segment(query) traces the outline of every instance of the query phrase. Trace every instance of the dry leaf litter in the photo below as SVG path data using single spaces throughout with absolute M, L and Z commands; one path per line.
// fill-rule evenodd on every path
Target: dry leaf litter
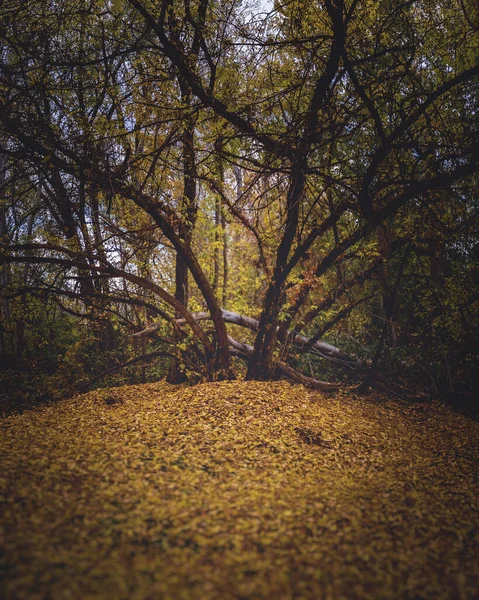
M 148 600 L 162 599 L 244 599 L 479 598 L 479 519 L 478 442 L 479 424 L 437 405 L 410 405 L 340 396 L 332 398 L 284 382 L 262 383 L 236 381 L 181 387 L 160 383 L 96 391 L 39 410 L 9 417 L 0 422 L 0 493 L 3 594 L 7 600 L 76 599 Z

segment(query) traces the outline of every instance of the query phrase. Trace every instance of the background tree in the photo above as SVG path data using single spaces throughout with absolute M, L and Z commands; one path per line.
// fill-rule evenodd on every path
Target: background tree
M 367 383 L 395 357 L 421 364 L 409 345 L 417 332 L 431 343 L 441 335 L 442 368 L 419 367 L 438 388 L 436 371 L 446 371 L 450 390 L 475 353 L 463 324 L 476 313 L 477 297 L 458 300 L 476 276 L 477 198 L 474 185 L 477 169 L 478 33 L 472 8 L 463 3 L 338 1 L 278 3 L 264 13 L 244 2 L 166 1 L 157 6 L 138 0 L 111 3 L 93 0 L 86 5 L 69 0 L 50 6 L 31 0 L 3 9 L 1 80 L 3 186 L 2 273 L 4 318 L 8 318 L 10 296 L 44 289 L 69 312 L 94 323 L 99 355 L 118 347 L 114 332 L 119 326 L 157 336 L 163 352 L 176 356 L 169 377 L 176 381 L 188 360 L 192 379 L 232 377 L 231 352 L 248 361 L 247 377 L 266 379 L 281 373 L 300 380 L 307 365 L 308 384 L 320 386 L 321 356 L 352 366 L 360 353 L 372 358 Z M 12 285 L 9 270 L 25 263 L 22 286 Z M 10 223 L 21 214 L 23 237 L 12 235 Z M 33 264 L 45 269 L 34 285 Z M 212 320 L 213 331 L 203 324 L 205 316 Z

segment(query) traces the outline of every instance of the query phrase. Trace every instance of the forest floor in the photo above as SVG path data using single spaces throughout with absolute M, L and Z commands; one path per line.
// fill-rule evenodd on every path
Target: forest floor
M 73 599 L 151 600 L 162 599 L 415 599 L 471 599 L 479 597 L 479 424 L 438 404 L 405 404 L 382 399 L 355 398 L 343 393 L 331 398 L 284 382 L 256 383 L 238 381 L 179 388 L 161 383 L 101 390 L 0 420 L 0 487 L 2 596 L 8 600 Z

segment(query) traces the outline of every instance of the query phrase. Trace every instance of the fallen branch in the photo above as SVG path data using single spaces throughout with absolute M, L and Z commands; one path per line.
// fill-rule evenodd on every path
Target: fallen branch
M 328 360 L 340 362 L 351 368 L 361 363 L 358 359 L 344 353 L 338 348 L 332 345 L 322 341 L 314 341 L 309 339 L 305 336 L 288 332 L 292 337 L 292 341 L 300 352 L 313 352 Z M 259 323 L 256 319 L 239 314 L 229 310 L 221 309 L 223 318 L 226 323 L 234 324 L 248 329 L 252 331 L 257 331 L 259 327 Z M 160 328 L 160 324 L 153 323 L 141 331 L 134 334 L 132 337 L 139 338 L 150 335 L 154 335 L 156 331 Z M 207 312 L 191 313 L 195 321 L 210 320 L 212 316 Z M 176 319 L 175 323 L 181 326 L 187 323 L 185 319 Z M 290 368 L 286 363 L 282 363 L 285 367 L 284 372 Z M 283 368 L 278 364 L 278 368 Z
M 340 384 L 321 381 L 301 374 L 286 363 L 278 359 L 273 359 L 274 366 L 282 372 L 287 378 L 310 388 L 322 391 L 335 391 L 340 388 Z M 229 336 L 228 338 L 232 353 L 246 360 L 250 359 L 253 352 L 253 347 L 245 343 L 238 342 Z
M 304 348 L 315 351 L 325 358 L 335 360 L 339 360 L 351 364 L 357 364 L 358 360 L 344 353 L 338 348 L 332 345 L 322 341 L 315 341 L 309 348 L 309 340 L 305 335 L 294 334 L 292 339 L 293 343 L 297 346 L 300 351 Z M 225 322 L 241 326 L 256 332 L 259 327 L 259 322 L 255 319 L 227 310 L 222 309 L 222 314 Z M 209 313 L 205 312 L 192 314 L 196 321 L 211 319 Z M 184 319 L 178 319 L 177 324 L 184 324 Z M 150 326 L 145 332 L 151 333 L 152 330 Z M 134 335 L 139 336 L 142 332 Z

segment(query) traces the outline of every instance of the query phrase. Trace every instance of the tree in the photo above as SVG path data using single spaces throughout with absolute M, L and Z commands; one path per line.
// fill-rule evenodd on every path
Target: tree
M 247 3 L 168 0 L 157 6 L 138 0 L 110 4 L 95 0 L 86 8 L 70 0 L 51 7 L 33 0 L 13 8 L 28 27 L 18 32 L 7 10 L 4 22 L 1 91 L 4 156 L 23 167 L 45 190 L 45 205 L 58 224 L 54 243 L 9 245 L 2 262 L 45 262 L 77 270 L 83 299 L 109 295 L 103 276 L 120 277 L 154 293 L 189 324 L 203 347 L 204 377 L 231 377 L 230 351 L 247 359 L 249 379 L 269 379 L 289 360 L 299 330 L 306 329 L 310 340 L 300 344 L 310 351 L 323 335 L 369 303 L 371 294 L 398 301 L 402 272 L 408 269 L 410 253 L 399 270 L 385 268 L 397 262 L 395 250 L 382 258 L 377 237 L 388 231 L 388 248 L 400 248 L 413 214 L 424 224 L 422 213 L 453 197 L 466 199 L 459 220 L 476 201 L 470 183 L 477 170 L 478 136 L 476 119 L 478 94 L 477 27 L 466 4 L 431 1 L 373 3 L 367 0 L 277 3 L 269 13 L 255 13 Z M 221 304 L 228 295 L 219 288 L 219 237 L 215 241 L 213 277 L 195 249 L 195 223 L 205 214 L 199 188 L 215 196 L 216 236 L 222 227 L 225 249 L 226 213 L 243 238 L 256 245 L 251 260 L 264 292 L 255 311 L 259 316 L 253 344 L 239 347 L 228 336 Z M 141 213 L 142 227 L 158 228 L 159 237 L 150 245 L 153 255 L 158 242 L 175 261 L 176 285 L 170 292 L 147 276 L 133 275 L 127 260 L 120 264 L 97 215 L 116 211 L 120 202 Z M 209 310 L 215 334 L 205 332 L 187 306 L 192 293 Z M 370 285 L 373 272 L 382 272 L 382 285 Z M 140 231 L 134 235 L 136 247 L 146 242 Z M 187 268 L 196 287 L 188 293 Z M 389 306 L 382 316 L 391 322 L 394 310 Z M 33 22 L 30 16 L 35 9 L 41 18 Z M 385 342 L 380 342 L 376 364 Z

